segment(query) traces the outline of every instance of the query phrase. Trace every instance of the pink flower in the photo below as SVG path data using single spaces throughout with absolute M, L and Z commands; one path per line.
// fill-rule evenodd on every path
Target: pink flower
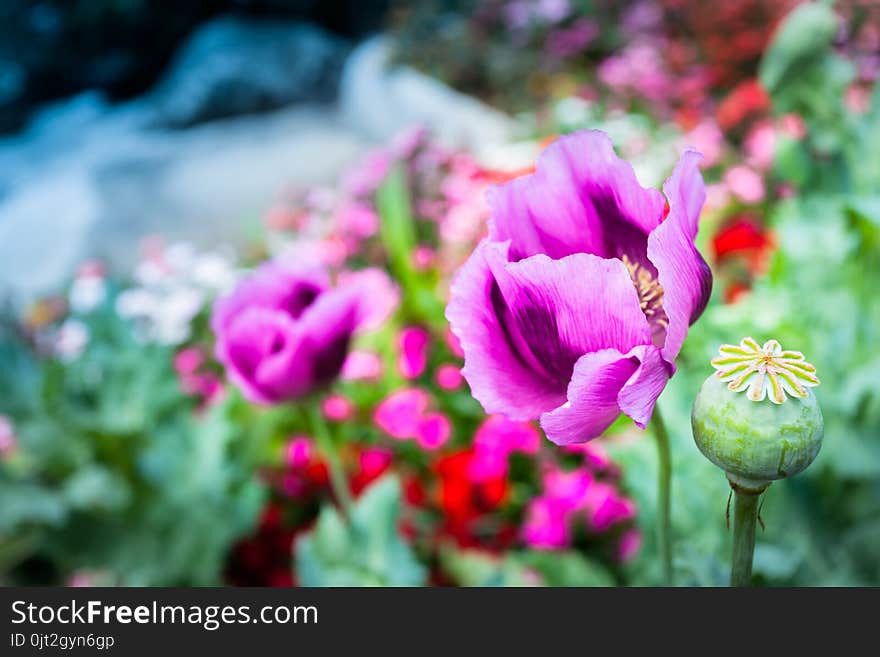
M 389 151 L 379 149 L 371 153 L 354 169 L 348 172 L 343 181 L 343 188 L 349 195 L 357 197 L 365 197 L 376 191 L 387 175 L 393 164 L 393 156 Z
M 750 130 L 745 139 L 744 146 L 747 163 L 759 170 L 768 170 L 772 165 L 775 157 L 776 141 L 776 132 L 772 123 L 768 121 L 763 121 L 758 123 Z
M 453 280 L 446 314 L 466 353 L 463 374 L 474 396 L 488 413 L 504 414 L 515 420 L 539 419 L 548 438 L 559 445 L 592 440 L 602 434 L 623 411 L 644 429 L 651 417 L 654 404 L 674 370 L 674 364 L 690 325 L 702 314 L 711 292 L 711 272 L 694 244 L 705 193 L 696 151 L 686 150 L 664 187 L 665 193 L 641 187 L 630 164 L 616 157 L 610 137 L 600 131 L 583 131 L 560 137 L 540 155 L 535 173 L 490 189 L 491 229 Z
M 634 558 L 640 549 L 642 544 L 642 536 L 640 532 L 637 528 L 631 528 L 624 533 L 619 540 L 615 556 L 619 562 L 627 562 Z
M 368 205 L 363 203 L 355 202 L 343 206 L 335 215 L 335 222 L 343 232 L 351 234 L 359 238 L 369 238 L 376 234 L 379 228 L 379 217 L 373 208 Z
M 569 453 L 582 455 L 585 463 L 589 468 L 597 472 L 616 472 L 617 467 L 608 454 L 607 451 L 603 445 L 595 441 L 590 443 L 573 444 L 565 446 L 565 451 Z
M 764 199 L 766 193 L 762 177 L 752 169 L 744 165 L 737 165 L 726 171 L 723 178 L 724 182 L 728 187 L 732 193 L 745 203 L 758 203 Z
M 488 417 L 478 429 L 474 437 L 474 455 L 470 467 L 470 476 L 475 481 L 484 481 L 492 478 L 506 475 L 508 467 L 508 458 L 511 453 L 516 452 L 535 454 L 539 449 L 541 439 L 537 430 L 531 424 L 512 421 L 503 416 L 497 415 Z
M 392 461 L 393 455 L 391 451 L 387 449 L 376 447 L 365 448 L 360 454 L 359 458 L 360 472 L 366 477 L 371 479 L 386 469 Z
M 856 114 L 864 114 L 870 109 L 871 101 L 871 93 L 870 88 L 859 84 L 852 84 L 845 90 L 844 97 L 844 103 L 846 107 Z
M 18 443 L 16 437 L 13 423 L 6 415 L 0 415 L 0 458 L 5 457 L 12 453 L 16 448 Z
M 365 301 L 367 308 L 360 328 L 365 331 L 373 331 L 379 329 L 394 312 L 400 303 L 400 291 L 398 287 L 383 269 L 376 267 L 370 267 L 359 270 L 343 272 L 340 274 L 338 282 L 339 286 L 358 288 L 364 291 L 369 296 Z
M 716 122 L 710 118 L 706 118 L 699 123 L 686 135 L 686 141 L 703 154 L 702 168 L 708 168 L 713 166 L 719 162 L 723 153 L 724 147 L 724 137 Z
M 562 549 L 570 544 L 570 536 L 567 513 L 564 507 L 556 500 L 546 497 L 539 497 L 532 500 L 527 507 L 526 516 L 522 531 L 524 542 L 534 549 Z
M 438 449 L 447 443 L 452 433 L 452 427 L 448 418 L 443 413 L 435 412 L 427 415 L 418 423 L 416 440 L 422 448 L 432 451 Z
M 543 483 L 545 496 L 554 499 L 567 511 L 574 511 L 580 509 L 586 504 L 588 497 L 588 492 L 594 484 L 592 476 L 589 472 L 582 468 L 570 472 L 555 468 L 545 473 Z
M 354 334 L 371 324 L 377 309 L 374 277 L 350 275 L 348 282 L 332 288 L 326 271 L 303 263 L 277 260 L 265 263 L 214 304 L 211 326 L 216 338 L 215 355 L 224 366 L 228 377 L 242 392 L 247 399 L 255 403 L 269 405 L 301 398 L 327 386 L 339 375 Z
M 482 447 L 499 447 L 508 452 L 518 451 L 528 454 L 537 454 L 541 441 L 540 434 L 535 427 L 526 422 L 515 422 L 502 415 L 495 415 L 487 418 L 478 429 L 475 435 L 474 444 L 478 449 Z
M 461 387 L 463 381 L 463 377 L 460 370 L 460 366 L 449 364 L 443 364 L 437 370 L 435 376 L 435 380 L 439 388 L 448 391 L 453 391 Z
M 204 356 L 200 349 L 196 347 L 190 347 L 180 350 L 175 356 L 173 362 L 173 366 L 179 377 L 183 378 L 195 374 L 204 361 Z
M 334 394 L 326 397 L 322 402 L 321 406 L 324 416 L 329 420 L 335 422 L 343 422 L 351 418 L 354 413 L 354 407 L 351 401 L 347 397 L 338 394 Z
M 96 580 L 95 573 L 88 571 L 75 571 L 69 577 L 66 584 L 69 587 L 75 588 L 94 587 L 96 584 Z
M 374 420 L 379 427 L 389 435 L 398 439 L 407 439 L 414 438 L 418 435 L 421 422 L 430 404 L 430 397 L 425 390 L 418 388 L 403 388 L 391 393 L 381 402 L 374 413 Z
M 497 479 L 506 477 L 508 470 L 508 460 L 509 452 L 502 449 L 475 449 L 472 457 L 468 466 L 468 478 L 475 483 L 487 482 Z
M 288 442 L 285 449 L 285 462 L 288 467 L 294 469 L 303 469 L 307 467 L 312 459 L 313 451 L 313 445 L 312 440 L 309 436 L 303 435 L 297 435 L 292 437 Z
M 604 446 L 596 442 L 584 444 L 585 449 L 583 450 L 585 463 L 594 470 L 598 472 L 611 472 L 616 473 L 619 469 L 608 454 Z
M 719 210 L 725 208 L 730 201 L 730 191 L 726 184 L 722 183 L 714 183 L 706 186 L 706 190 L 707 198 L 705 208 L 713 210 Z
M 398 342 L 399 348 L 401 353 L 398 362 L 398 370 L 403 377 L 409 379 L 415 379 L 423 374 L 427 365 L 429 337 L 428 332 L 419 327 L 406 327 L 401 331 Z
M 801 140 L 807 135 L 807 127 L 802 117 L 794 113 L 789 113 L 782 116 L 780 120 L 780 128 L 786 135 L 796 140 Z
M 596 23 L 588 19 L 579 19 L 570 26 L 556 29 L 550 33 L 545 44 L 545 48 L 548 55 L 557 59 L 567 59 L 580 54 L 593 42 L 598 35 L 600 30 Z
M 631 519 L 635 516 L 636 508 L 634 502 L 620 495 L 616 489 L 609 484 L 599 482 L 590 487 L 585 502 L 588 526 L 593 530 L 600 533 L 606 531 L 615 524 Z
M 382 376 L 383 368 L 381 359 L 376 353 L 362 350 L 353 350 L 348 355 L 342 369 L 341 375 L 341 379 L 350 381 L 355 380 L 377 380 Z
M 430 247 L 422 245 L 417 247 L 413 252 L 413 264 L 417 271 L 426 271 L 433 265 L 436 255 L 435 251 Z

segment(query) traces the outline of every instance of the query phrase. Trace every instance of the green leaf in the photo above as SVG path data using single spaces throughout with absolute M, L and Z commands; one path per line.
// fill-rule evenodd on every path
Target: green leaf
M 295 548 L 295 560 L 298 579 L 304 586 L 418 586 L 425 582 L 426 575 L 424 567 L 419 563 L 408 544 L 403 541 L 398 532 L 398 523 L 400 515 L 400 486 L 396 477 L 387 476 L 372 484 L 356 502 L 349 523 L 344 522 L 337 510 L 328 506 L 323 508 L 314 530 L 297 541 Z
M 518 554 L 513 558 L 524 567 L 532 569 L 540 575 L 544 584 L 548 586 L 580 586 L 584 587 L 613 586 L 615 582 L 613 577 L 607 568 L 578 552 L 572 551 L 550 552 L 527 551 Z
M 443 321 L 443 305 L 434 288 L 430 274 L 421 274 L 415 270 L 412 260 L 412 255 L 417 245 L 415 219 L 412 214 L 411 201 L 405 170 L 399 164 L 390 173 L 376 193 L 376 203 L 380 218 L 380 234 L 388 255 L 391 272 L 404 289 L 403 299 L 404 311 L 414 318 L 434 325 Z
M 784 20 L 766 51 L 759 68 L 759 79 L 763 86 L 772 93 L 789 77 L 796 76 L 803 67 L 824 55 L 831 45 L 837 29 L 837 19 L 830 7 L 822 3 L 810 2 L 796 7 Z

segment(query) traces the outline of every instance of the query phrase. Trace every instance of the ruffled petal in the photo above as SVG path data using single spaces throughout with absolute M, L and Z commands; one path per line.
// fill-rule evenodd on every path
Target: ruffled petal
M 665 342 L 662 350 L 663 358 L 672 365 L 680 350 L 689 326 L 702 314 L 711 293 L 712 277 L 710 269 L 696 248 L 694 242 L 697 233 L 699 215 L 705 200 L 705 188 L 698 165 L 701 155 L 696 151 L 689 149 L 683 155 L 672 174 L 664 185 L 664 191 L 669 201 L 669 215 L 648 237 L 647 255 L 658 271 L 658 280 L 664 291 L 663 307 L 668 319 Z
M 622 388 L 639 367 L 638 361 L 614 349 L 604 349 L 581 356 L 575 366 L 568 392 L 568 401 L 554 410 L 543 414 L 540 419 L 540 424 L 549 440 L 559 445 L 585 442 L 599 436 L 613 423 L 620 413 L 618 396 Z
M 635 347 L 627 356 L 637 358 L 640 364 L 635 372 L 625 384 L 618 395 L 618 402 L 621 411 L 635 422 L 640 428 L 644 429 L 650 421 L 655 403 L 665 387 L 672 373 L 670 365 L 663 359 L 661 350 L 652 345 Z
M 309 352 L 313 353 L 312 374 L 316 385 L 324 385 L 331 382 L 340 373 L 346 357 L 352 336 L 362 320 L 363 299 L 358 285 L 341 288 L 337 288 L 323 294 L 304 312 L 300 320 L 303 340 Z
M 258 308 L 253 308 L 243 311 L 233 319 L 224 333 L 217 339 L 216 352 L 218 360 L 225 365 L 229 377 L 250 401 L 261 404 L 271 404 L 299 394 L 310 387 L 310 374 L 307 359 L 302 357 L 302 339 L 296 323 L 281 311 Z
M 319 295 L 329 288 L 329 278 L 323 269 L 311 266 L 297 266 L 286 261 L 267 261 L 239 283 L 232 293 L 217 300 L 214 306 L 211 321 L 212 330 L 217 335 L 227 328 L 232 320 L 247 308 L 257 307 L 285 312 L 293 319 L 297 319 Z
M 517 260 L 541 253 L 557 259 L 576 253 L 591 253 L 608 259 L 626 254 L 637 261 L 644 252 L 646 236 L 661 220 L 665 202 L 658 190 L 642 188 L 630 164 L 616 156 L 610 138 L 601 131 L 580 131 L 560 138 L 544 151 L 538 159 L 535 173 L 490 189 L 487 196 L 491 210 L 491 238 L 500 241 L 511 240 L 511 259 Z
M 487 260 L 487 252 L 507 248 L 484 240 L 475 250 L 453 280 L 450 299 L 446 312 L 453 333 L 459 340 L 465 355 L 465 365 L 462 372 L 470 387 L 473 395 L 488 413 L 501 413 L 516 421 L 523 421 L 537 418 L 541 413 L 558 406 L 565 401 L 565 388 L 552 383 L 524 364 L 523 360 L 514 352 L 493 305 L 493 290 L 497 288 Z
M 541 425 L 550 441 L 560 445 L 585 442 L 600 436 L 615 420 L 621 412 L 633 419 L 638 426 L 645 428 L 651 416 L 655 402 L 663 390 L 670 375 L 670 368 L 662 358 L 660 350 L 652 345 L 638 345 L 626 353 L 613 349 L 605 349 L 584 355 L 577 363 L 568 390 L 568 402 L 541 417 Z
M 503 271 L 489 262 L 512 319 L 536 361 L 555 378 L 567 384 L 577 361 L 584 354 L 608 348 L 626 352 L 637 345 L 651 343 L 651 333 L 649 323 L 640 308 L 637 292 L 623 263 L 616 259 L 604 259 L 588 254 L 575 254 L 556 261 L 540 254 L 504 266 Z

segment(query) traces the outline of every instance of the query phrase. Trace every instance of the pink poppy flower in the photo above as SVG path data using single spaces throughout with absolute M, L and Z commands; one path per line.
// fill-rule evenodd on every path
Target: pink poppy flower
M 559 138 L 540 155 L 535 173 L 491 189 L 489 199 L 492 212 L 489 233 L 455 277 L 446 314 L 466 356 L 462 372 L 474 395 L 488 413 L 501 413 L 516 421 L 539 418 L 547 437 L 558 444 L 585 442 L 598 436 L 623 412 L 644 429 L 652 414 L 654 404 L 674 370 L 674 364 L 690 325 L 701 315 L 711 291 L 711 272 L 693 243 L 705 195 L 697 151 L 687 150 L 664 186 L 665 194 L 640 186 L 631 165 L 617 157 L 608 136 L 599 131 L 583 131 Z

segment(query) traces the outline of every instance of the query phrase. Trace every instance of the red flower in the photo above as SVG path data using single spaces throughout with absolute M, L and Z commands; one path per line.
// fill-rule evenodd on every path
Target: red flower
M 722 130 L 728 130 L 740 125 L 748 118 L 763 114 L 770 108 L 770 97 L 757 80 L 753 78 L 745 81 L 736 86 L 719 105 L 716 111 L 716 120 Z
M 756 217 L 750 214 L 743 214 L 735 217 L 713 237 L 713 249 L 716 260 L 720 262 L 731 256 L 744 256 L 753 261 L 752 264 L 759 265 L 758 260 L 763 260 L 764 253 L 773 246 L 772 236 L 765 230 Z
M 476 523 L 481 517 L 499 508 L 507 499 L 510 487 L 505 476 L 496 476 L 476 482 L 471 475 L 471 465 L 475 455 L 473 449 L 466 449 L 443 457 L 435 463 L 434 468 L 440 479 L 439 502 L 444 515 L 444 530 L 463 546 L 472 546 L 480 544 L 476 534 Z

